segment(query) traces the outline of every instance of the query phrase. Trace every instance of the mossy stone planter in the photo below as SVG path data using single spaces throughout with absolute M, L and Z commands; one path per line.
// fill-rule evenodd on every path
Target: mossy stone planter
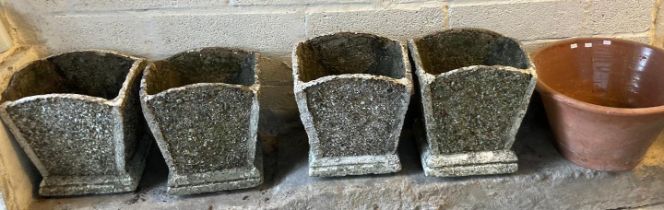
M 517 171 L 517 156 L 510 150 L 536 84 L 534 67 L 527 54 L 517 41 L 487 30 L 475 29 L 452 29 L 409 41 L 410 51 L 414 60 L 419 84 L 424 117 L 425 139 L 420 142 L 422 165 L 427 176 L 460 176 L 511 173 Z
M 309 175 L 314 176 L 336 176 L 389 173 L 399 171 L 401 167 L 396 151 L 404 119 L 412 91 L 412 76 L 409 70 L 409 63 L 405 46 L 398 42 L 374 35 L 358 33 L 338 33 L 319 37 L 298 44 L 293 51 L 293 64 L 294 92 L 303 123 L 309 138 L 310 147 L 309 158 Z
M 149 142 L 143 139 L 141 133 L 143 124 L 138 99 L 139 78 L 146 62 L 142 59 L 110 52 L 96 51 L 84 51 L 61 54 L 35 61 L 15 73 L 2 95 L 1 117 L 27 155 L 43 177 L 38 193 L 43 196 L 58 196 L 125 192 L 135 190 L 143 170 Z
M 179 195 L 239 189 L 257 186 L 262 183 L 262 162 L 257 140 L 257 132 L 259 108 L 258 99 L 259 83 L 257 76 L 259 71 L 256 65 L 258 54 L 239 50 L 222 48 L 205 48 L 181 53 L 162 61 L 158 61 L 148 66 L 141 81 L 141 102 L 146 119 L 169 168 L 168 193 Z

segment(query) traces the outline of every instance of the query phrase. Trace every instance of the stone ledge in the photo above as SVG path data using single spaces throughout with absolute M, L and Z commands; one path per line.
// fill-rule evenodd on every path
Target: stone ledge
M 162 209 L 171 208 L 204 209 L 363 209 L 377 208 L 384 209 L 447 209 L 451 208 L 508 209 L 600 209 L 645 207 L 660 208 L 664 202 L 664 134 L 651 148 L 641 165 L 629 172 L 599 172 L 581 168 L 563 159 L 554 148 L 551 135 L 540 106 L 536 104 L 529 112 L 520 131 L 514 148 L 519 156 L 519 170 L 515 174 L 456 178 L 424 177 L 409 129 L 405 129 L 400 148 L 403 170 L 397 174 L 332 178 L 317 178 L 307 176 L 307 151 L 306 134 L 301 129 L 279 136 L 278 152 L 266 155 L 266 183 L 260 187 L 247 190 L 180 197 L 166 195 L 166 167 L 155 149 L 152 154 L 138 193 L 50 199 L 38 199 L 30 209 Z

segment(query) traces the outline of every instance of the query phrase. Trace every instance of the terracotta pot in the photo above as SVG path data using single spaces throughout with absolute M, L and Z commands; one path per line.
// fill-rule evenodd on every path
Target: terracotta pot
M 541 93 L 543 102 L 560 151 L 566 158 L 577 164 L 591 169 L 613 171 L 628 170 L 633 168 L 638 164 L 649 147 L 664 127 L 664 51 L 644 44 L 622 40 L 599 38 L 581 38 L 562 41 L 554 44 L 535 54 L 534 59 L 539 79 L 537 89 Z

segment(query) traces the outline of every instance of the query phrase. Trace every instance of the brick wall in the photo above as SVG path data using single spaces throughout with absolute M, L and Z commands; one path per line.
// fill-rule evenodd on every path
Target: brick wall
M 403 40 L 452 27 L 480 27 L 490 29 L 521 40 L 532 50 L 554 40 L 578 36 L 603 36 L 624 38 L 647 43 L 653 41 L 658 44 L 664 35 L 658 24 L 654 24 L 656 18 L 663 18 L 658 14 L 659 0 L 459 0 L 437 1 L 411 0 L 189 0 L 110 0 L 100 1 L 78 0 L 4 0 L 5 10 L 22 44 L 44 44 L 50 53 L 89 48 L 109 48 L 152 58 L 161 58 L 186 49 L 207 46 L 221 46 L 238 47 L 262 52 L 269 55 L 287 57 L 292 46 L 296 41 L 322 34 L 340 31 L 369 32 Z
M 0 0 L 10 33 L 14 40 L 14 50 L 10 50 L 0 57 L 17 56 L 23 60 L 37 58 L 36 48 L 46 54 L 93 48 L 112 49 L 154 59 L 162 58 L 187 49 L 209 46 L 235 47 L 258 51 L 276 61 L 289 62 L 290 49 L 298 41 L 319 35 L 340 31 L 368 32 L 402 40 L 453 27 L 480 27 L 493 30 L 518 39 L 531 51 L 557 40 L 577 36 L 597 36 L 622 38 L 662 46 L 664 42 L 664 17 L 661 0 L 450 0 L 446 1 L 424 0 L 139 0 Z M 263 71 L 262 78 L 268 83 L 262 88 L 266 98 L 261 103 L 276 116 L 297 114 L 289 84 L 290 70 L 277 62 L 268 62 L 270 71 Z M 9 178 L 5 184 L 0 178 L 0 188 L 32 189 L 26 175 L 16 171 L 0 170 L 0 176 Z M 21 167 L 16 160 L 8 157 L 15 153 L 5 152 L 0 163 L 5 168 Z M 8 70 L 17 68 L 16 63 L 4 60 L 0 70 L 0 74 L 7 74 Z M 28 201 L 11 199 L 9 205 L 21 206 Z M 0 136 L 1 142 L 8 144 L 7 137 Z M 17 194 L 30 194 L 29 190 Z

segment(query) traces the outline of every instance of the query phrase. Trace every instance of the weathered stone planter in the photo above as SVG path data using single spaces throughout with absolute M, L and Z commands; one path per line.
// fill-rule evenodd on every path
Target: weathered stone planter
M 409 41 L 410 51 L 414 60 L 421 94 L 426 134 L 424 140 L 420 141 L 422 163 L 426 176 L 460 176 L 509 173 L 517 171 L 517 158 L 511 147 L 527 107 L 536 83 L 534 68 L 527 54 L 516 41 L 493 32 L 479 29 L 452 29 Z
M 94 51 L 85 51 L 61 54 L 32 62 L 14 74 L 2 96 L 1 117 L 27 155 L 43 177 L 38 194 L 45 196 L 58 196 L 125 192 L 135 190 L 143 170 L 145 156 L 150 143 L 139 136 L 143 124 L 138 101 L 138 87 L 140 74 L 146 62 L 142 59 L 110 52 Z
M 298 44 L 293 51 L 293 71 L 295 96 L 304 126 L 309 137 L 310 148 L 309 157 L 309 175 L 314 176 L 336 176 L 389 173 L 399 171 L 401 167 L 396 151 L 401 130 L 412 91 L 412 76 L 409 70 L 409 63 L 405 46 L 398 42 L 373 35 L 357 33 L 339 33 L 331 35 L 322 36 Z
M 261 152 L 257 144 L 257 132 L 259 108 L 258 100 L 259 82 L 257 78 L 258 72 L 256 65 L 258 54 L 239 50 L 222 48 L 205 48 L 181 53 L 162 61 L 158 61 L 148 66 L 141 81 L 141 102 L 146 119 L 170 170 L 168 181 L 168 193 L 180 195 L 247 188 L 256 186 L 262 183 L 262 167 Z

